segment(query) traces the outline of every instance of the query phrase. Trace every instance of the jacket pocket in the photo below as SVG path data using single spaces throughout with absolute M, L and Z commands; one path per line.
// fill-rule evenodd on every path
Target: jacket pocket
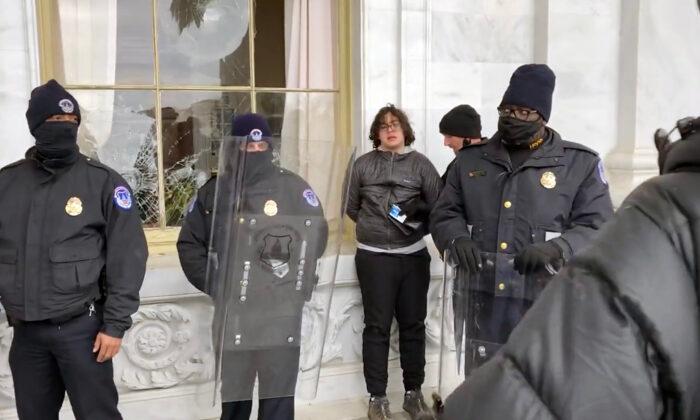
M 54 286 L 60 292 L 69 293 L 75 293 L 92 285 L 98 281 L 103 262 L 101 247 L 55 245 L 50 250 L 50 257 L 52 268 L 52 274 Z
M 16 277 L 17 250 L 13 248 L 0 248 L 0 297 L 5 297 L 12 294 L 16 291 L 18 284 Z

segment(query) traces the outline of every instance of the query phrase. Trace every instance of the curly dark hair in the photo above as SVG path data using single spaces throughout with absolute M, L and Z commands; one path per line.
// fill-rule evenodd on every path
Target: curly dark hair
M 402 129 L 404 137 L 404 144 L 407 146 L 411 145 L 415 140 L 415 134 L 410 124 L 408 117 L 404 111 L 390 103 L 383 107 L 379 110 L 374 119 L 370 128 L 369 139 L 373 142 L 373 146 L 376 150 L 381 144 L 379 136 L 380 126 L 383 122 L 384 118 L 387 114 L 391 114 L 398 119 Z

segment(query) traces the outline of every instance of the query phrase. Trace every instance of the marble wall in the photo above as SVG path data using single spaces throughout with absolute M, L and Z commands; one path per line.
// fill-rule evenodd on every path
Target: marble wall
M 445 112 L 459 103 L 469 103 L 481 113 L 485 136 L 496 131 L 497 115 L 496 110 L 511 74 L 520 64 L 532 62 L 547 63 L 557 75 L 550 125 L 568 139 L 588 145 L 600 153 L 608 168 L 614 200 L 617 205 L 633 187 L 656 172 L 652 135 L 657 127 L 670 127 L 680 117 L 700 114 L 700 101 L 694 93 L 700 85 L 697 70 L 700 63 L 700 46 L 692 42 L 698 36 L 700 16 L 694 2 L 687 0 L 595 0 L 583 2 L 572 0 L 366 0 L 362 4 L 363 42 L 362 78 L 358 88 L 364 119 L 355 125 L 362 150 L 367 151 L 372 147 L 365 139 L 374 113 L 387 102 L 393 102 L 409 112 L 419 138 L 414 147 L 428 155 L 441 172 L 453 157 L 451 151 L 443 146 L 436 126 Z
M 470 103 L 481 113 L 486 136 L 496 131 L 496 109 L 513 70 L 523 62 L 547 62 L 558 75 L 551 124 L 567 138 L 590 145 L 605 158 L 616 203 L 638 183 L 655 172 L 655 156 L 650 138 L 656 126 L 669 127 L 680 117 L 700 114 L 698 69 L 700 65 L 700 15 L 690 0 L 403 0 L 365 0 L 352 3 L 358 19 L 353 27 L 353 63 L 356 142 L 362 152 L 372 149 L 366 133 L 376 110 L 390 101 L 408 110 L 418 135 L 415 147 L 430 158 L 441 172 L 454 156 L 443 144 L 437 128 L 441 116 L 455 104 Z M 208 300 L 188 285 L 172 251 L 152 257 L 142 292 L 143 302 L 115 365 L 115 378 L 121 391 L 121 406 L 126 418 L 207 418 L 217 417 L 217 409 L 206 409 L 200 400 L 202 390 L 211 385 L 212 354 L 207 333 L 211 310 Z M 0 150 L 0 165 L 18 159 L 32 141 L 26 129 L 24 114 L 29 90 L 39 81 L 32 0 L 5 0 L 0 15 L 0 122 L 4 138 Z M 317 401 L 321 404 L 348 398 L 365 398 L 361 359 L 362 313 L 352 254 L 340 258 Z M 428 321 L 428 385 L 436 384 L 438 336 L 441 302 L 439 259 L 432 248 L 433 258 Z M 11 379 L 6 362 L 0 362 L 0 418 L 15 418 Z M 400 391 L 402 386 L 394 339 L 390 367 L 390 391 Z M 0 324 L 0 357 L 6 357 L 12 330 Z M 62 418 L 71 418 L 67 405 Z
M 39 80 L 36 49 L 36 30 L 33 22 L 34 0 L 7 0 L 2 3 L 0 17 L 0 124 L 2 136 L 0 151 L 0 167 L 22 158 L 26 149 L 33 143 L 33 139 L 28 132 L 25 114 L 30 90 Z M 27 19 L 29 14 L 33 15 L 31 19 Z

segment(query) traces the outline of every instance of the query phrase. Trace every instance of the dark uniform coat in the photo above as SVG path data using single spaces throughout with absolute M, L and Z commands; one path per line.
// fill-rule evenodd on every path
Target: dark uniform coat
M 579 144 L 563 141 L 555 131 L 548 128 L 544 143 L 518 168 L 512 167 L 509 155 L 498 133 L 488 142 L 482 145 L 462 149 L 448 175 L 446 184 L 431 214 L 431 232 L 438 248 L 445 251 L 453 239 L 469 234 L 481 252 L 494 253 L 503 257 L 490 256 L 496 263 L 495 270 L 485 270 L 468 285 L 470 296 L 469 313 L 455 315 L 464 316 L 468 340 L 465 355 L 480 354 L 480 363 L 490 357 L 507 338 L 509 333 L 528 309 L 547 280 L 518 276 L 512 265 L 513 258 L 531 244 L 552 241 L 561 248 L 565 261 L 586 246 L 600 227 L 613 213 L 607 182 L 604 178 L 601 161 L 595 152 Z
M 299 360 L 301 318 L 304 301 L 309 300 L 316 281 L 316 262 L 325 250 L 328 234 L 328 228 L 320 201 L 306 181 L 292 172 L 273 166 L 242 182 L 241 203 L 235 203 L 234 176 L 212 178 L 200 189 L 187 214 L 177 244 L 181 264 L 188 279 L 194 286 L 214 297 L 216 312 L 214 326 L 215 341 L 223 340 L 222 381 L 222 398 L 224 402 L 250 399 L 257 374 L 259 381 L 259 395 L 261 399 L 294 396 Z M 297 289 L 300 248 L 305 248 L 303 288 Z M 218 268 L 207 277 L 208 250 L 210 245 Z M 268 263 L 277 264 L 287 260 L 289 266 L 275 274 Z M 249 277 L 243 286 L 246 261 L 250 263 Z M 215 238 L 211 238 L 213 216 L 216 212 Z M 301 245 L 300 235 L 307 235 L 308 244 Z M 227 236 L 226 231 L 232 232 L 234 236 Z
M 44 166 L 34 158 L 34 149 L 29 149 L 27 157 L 0 170 L 0 299 L 10 319 L 21 321 L 35 321 L 56 319 L 81 313 L 93 302 L 103 300 L 104 332 L 112 337 L 121 337 L 131 325 L 131 316 L 139 307 L 139 291 L 144 277 L 148 252 L 144 233 L 131 190 L 123 178 L 107 166 L 81 155 L 73 166 L 54 170 Z
M 633 191 L 588 248 L 574 258 L 563 272 L 551 282 L 497 355 L 477 371 L 447 399 L 444 420 L 479 419 L 575 419 L 615 420 L 630 419 L 699 419 L 700 413 L 700 134 L 694 139 L 686 139 L 667 166 L 672 173 L 651 179 Z

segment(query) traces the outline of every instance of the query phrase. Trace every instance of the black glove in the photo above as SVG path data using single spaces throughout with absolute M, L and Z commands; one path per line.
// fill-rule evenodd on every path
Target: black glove
M 563 253 L 560 247 L 554 243 L 550 242 L 528 245 L 514 260 L 514 267 L 520 274 L 529 275 L 539 271 L 550 271 L 550 274 L 554 274 L 562 268 L 564 262 Z M 547 269 L 548 264 L 553 272 Z
M 481 270 L 482 266 L 482 263 L 479 250 L 475 242 L 471 240 L 468 236 L 463 236 L 454 239 L 450 245 L 450 251 L 453 257 L 452 257 L 459 266 L 470 273 L 475 273 Z
M 407 219 L 421 218 L 426 215 L 429 214 L 430 210 L 428 204 L 419 198 L 415 198 L 399 205 L 403 214 L 407 215 Z

